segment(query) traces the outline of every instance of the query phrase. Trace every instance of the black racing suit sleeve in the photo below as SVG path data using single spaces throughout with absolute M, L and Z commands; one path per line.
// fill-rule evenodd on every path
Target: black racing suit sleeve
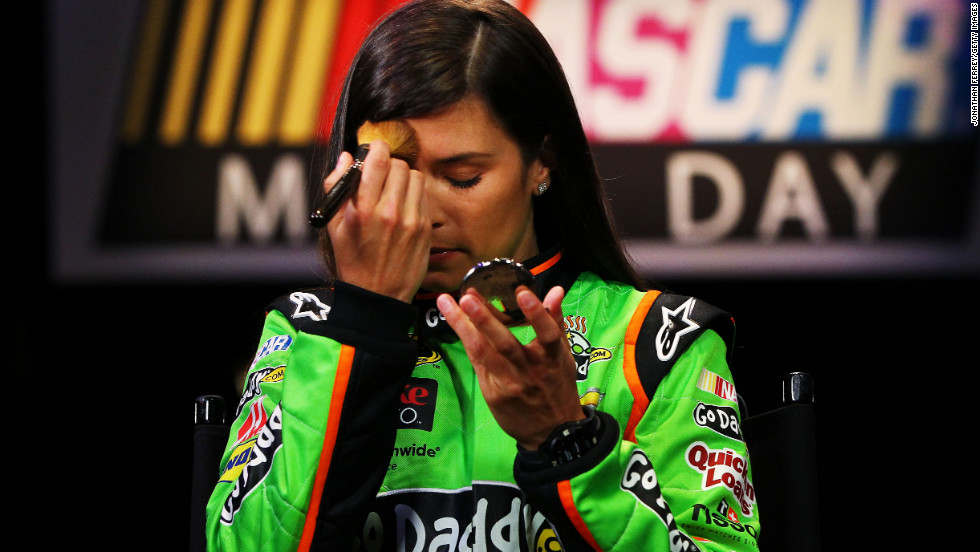
M 335 442 L 331 451 L 324 447 L 323 454 L 330 454 L 329 467 L 323 486 L 310 550 L 351 550 L 361 534 L 371 501 L 376 495 L 385 476 L 395 438 L 398 400 L 415 365 L 419 349 L 408 333 L 417 313 L 414 306 L 338 281 L 334 286 L 328 319 L 319 324 L 307 319 L 297 324 L 297 329 L 322 336 L 353 347 L 355 351 L 345 392 Z
M 619 442 L 620 428 L 615 418 L 605 412 L 598 411 L 594 414 L 600 418 L 598 437 L 596 444 L 582 456 L 564 464 L 554 466 L 548 461 L 543 461 L 534 454 L 520 449 L 515 462 L 515 478 L 536 508 L 542 511 L 554 527 L 561 540 L 562 549 L 566 552 L 594 552 L 592 545 L 584 539 L 567 514 L 560 497 L 556 482 L 569 480 L 590 470 L 608 456 Z

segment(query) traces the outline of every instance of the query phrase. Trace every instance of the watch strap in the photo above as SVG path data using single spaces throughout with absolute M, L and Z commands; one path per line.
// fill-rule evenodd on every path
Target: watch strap
M 556 466 L 571 462 L 581 457 L 595 446 L 598 442 L 602 423 L 600 418 L 592 407 L 583 406 L 584 419 L 565 423 L 554 429 L 546 440 L 534 451 L 530 451 L 518 445 L 519 452 L 525 460 L 537 464 L 545 464 Z

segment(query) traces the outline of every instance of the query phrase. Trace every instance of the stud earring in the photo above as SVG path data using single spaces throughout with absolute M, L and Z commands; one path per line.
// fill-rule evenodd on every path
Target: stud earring
M 540 183 L 537 188 L 538 194 L 539 196 L 544 194 L 547 190 L 549 186 L 549 184 L 546 180 L 545 182 Z

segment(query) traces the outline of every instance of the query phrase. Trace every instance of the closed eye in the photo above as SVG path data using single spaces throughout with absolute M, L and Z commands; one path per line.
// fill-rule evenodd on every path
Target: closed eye
M 472 187 L 479 183 L 482 179 L 482 176 L 479 175 L 467 180 L 457 180 L 453 178 L 447 177 L 446 178 L 450 185 L 455 188 L 464 189 Z

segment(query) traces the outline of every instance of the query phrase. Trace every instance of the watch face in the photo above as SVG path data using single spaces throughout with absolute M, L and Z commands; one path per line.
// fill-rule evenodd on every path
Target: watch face
M 553 465 L 559 465 L 572 461 L 580 457 L 593 448 L 598 441 L 599 431 L 599 418 L 590 410 L 586 419 L 562 425 L 554 432 L 552 437 L 546 442 Z

